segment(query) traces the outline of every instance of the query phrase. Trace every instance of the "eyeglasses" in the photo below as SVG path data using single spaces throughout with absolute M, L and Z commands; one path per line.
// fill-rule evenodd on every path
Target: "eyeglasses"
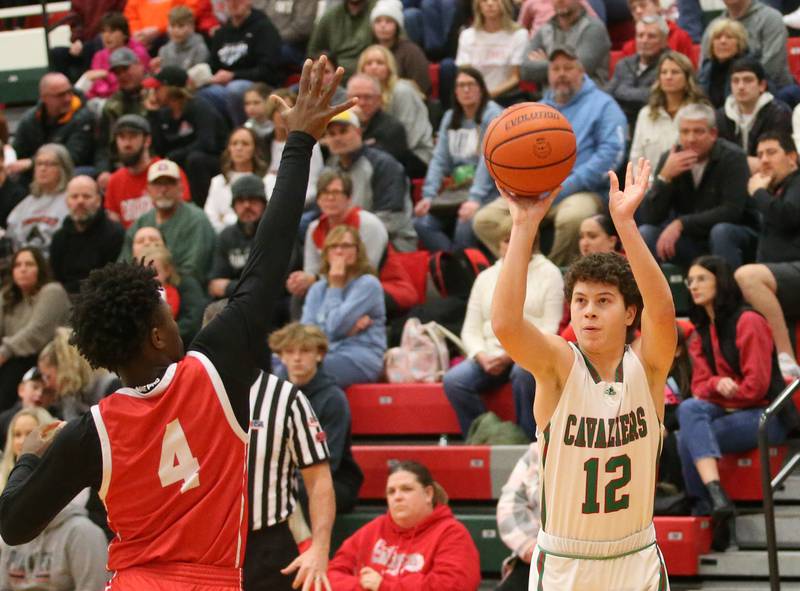
M 346 243 L 338 243 L 334 244 L 328 245 L 327 250 L 332 250 L 339 249 L 343 250 L 354 249 L 358 248 L 356 244 Z
M 346 192 L 342 190 L 335 189 L 333 190 L 324 190 L 319 192 L 319 196 L 342 197 L 350 197 Z
M 710 280 L 710 276 L 704 275 L 693 277 L 688 277 L 683 281 L 687 287 L 691 287 L 694 283 L 700 284 L 708 282 Z

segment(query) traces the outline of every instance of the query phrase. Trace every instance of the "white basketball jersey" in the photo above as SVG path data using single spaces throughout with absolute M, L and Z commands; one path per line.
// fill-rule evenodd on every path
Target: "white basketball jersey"
M 618 540 L 648 527 L 652 521 L 656 474 L 661 442 L 661 427 L 649 389 L 644 369 L 635 353 L 627 345 L 614 383 L 602 382 L 577 347 L 570 343 L 576 356 L 558 404 L 546 429 L 539 435 L 541 487 L 541 520 L 544 531 L 550 535 L 577 540 L 598 541 Z

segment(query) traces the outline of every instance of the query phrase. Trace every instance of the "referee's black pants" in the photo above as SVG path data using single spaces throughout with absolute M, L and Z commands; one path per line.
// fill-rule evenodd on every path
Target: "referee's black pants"
M 286 567 L 299 555 L 297 546 L 289 529 L 288 522 L 285 521 L 270 527 L 248 532 L 245 559 L 243 572 L 244 576 L 244 591 L 292 591 L 291 583 L 294 579 L 296 572 L 289 576 L 281 575 L 280 570 Z

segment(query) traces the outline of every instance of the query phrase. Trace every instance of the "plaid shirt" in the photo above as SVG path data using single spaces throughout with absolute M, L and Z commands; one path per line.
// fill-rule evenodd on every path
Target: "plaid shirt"
M 517 555 L 522 555 L 535 544 L 540 526 L 539 473 L 539 462 L 538 444 L 534 442 L 517 462 L 508 480 L 504 485 L 497 506 L 497 522 L 500 535 L 504 543 Z

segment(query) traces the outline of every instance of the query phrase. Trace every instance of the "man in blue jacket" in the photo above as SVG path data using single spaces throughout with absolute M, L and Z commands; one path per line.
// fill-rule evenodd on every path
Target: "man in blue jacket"
M 624 113 L 611 96 L 602 91 L 586 74 L 574 48 L 565 44 L 553 49 L 549 55 L 548 77 L 549 87 L 541 102 L 560 111 L 571 124 L 576 137 L 577 157 L 572 171 L 562 184 L 562 189 L 544 221 L 554 227 L 553 245 L 547 255 L 557 266 L 568 266 L 578 255 L 578 231 L 582 220 L 600 211 L 608 191 L 607 172 L 616 169 L 623 159 L 626 145 L 627 123 Z M 499 198 L 482 209 L 475 215 L 473 228 L 476 235 L 494 252 L 499 252 L 499 242 L 503 226 L 510 214 L 505 199 Z

